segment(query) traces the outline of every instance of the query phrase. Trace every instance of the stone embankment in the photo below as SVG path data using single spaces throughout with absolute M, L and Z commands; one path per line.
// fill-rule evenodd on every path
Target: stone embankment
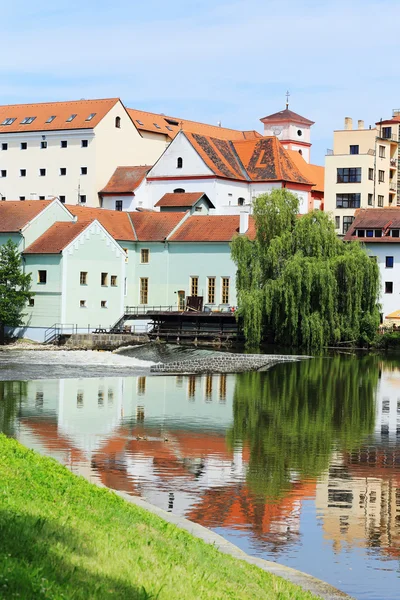
M 129 333 L 117 334 L 102 333 L 96 334 L 75 334 L 67 336 L 61 336 L 60 343 L 66 349 L 80 350 L 84 349 L 93 350 L 113 350 L 125 346 L 149 343 L 149 337 L 145 334 L 127 334 Z
M 158 363 L 150 367 L 150 372 L 157 374 L 196 374 L 219 373 L 238 373 L 252 371 L 262 371 L 267 369 L 276 364 L 284 362 L 293 362 L 309 358 L 308 356 L 286 355 L 270 355 L 248 354 L 229 354 L 228 353 L 204 358 L 194 358 L 189 360 L 179 361 L 175 361 L 168 363 Z

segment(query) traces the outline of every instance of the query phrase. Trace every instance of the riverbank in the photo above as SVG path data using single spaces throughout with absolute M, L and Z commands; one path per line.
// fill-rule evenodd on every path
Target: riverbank
M 79 599 L 96 598 L 100 599 L 119 598 L 173 600 L 223 599 L 314 600 L 315 596 L 288 582 L 251 565 L 222 554 L 213 547 L 140 508 L 129 504 L 110 491 L 101 489 L 74 475 L 56 462 L 25 448 L 15 441 L 0 435 L 0 534 L 2 542 L 0 549 L 0 589 L 2 598 L 44 599 L 48 598 Z

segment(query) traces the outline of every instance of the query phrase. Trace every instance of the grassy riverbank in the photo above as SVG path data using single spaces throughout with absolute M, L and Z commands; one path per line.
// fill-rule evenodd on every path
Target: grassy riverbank
M 287 582 L 245 563 L 219 553 L 216 549 L 157 517 L 126 502 L 108 490 L 100 489 L 81 478 L 76 477 L 52 459 L 47 459 L 0 435 L 0 598 L 65 600 L 70 599 L 172 600 L 226 599 L 313 600 L 314 596 Z

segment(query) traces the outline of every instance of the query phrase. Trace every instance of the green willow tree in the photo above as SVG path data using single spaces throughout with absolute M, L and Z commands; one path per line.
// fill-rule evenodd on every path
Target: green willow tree
M 0 246 L 0 344 L 4 342 L 4 338 L 5 326 L 16 327 L 22 324 L 23 318 L 23 312 L 27 302 L 33 295 L 30 291 L 31 279 L 31 275 L 23 273 L 21 266 L 21 259 L 17 245 L 9 239 L 4 245 Z
M 238 315 L 242 320 L 245 337 L 248 345 L 257 346 L 264 338 L 285 345 L 296 347 L 317 348 L 342 341 L 367 344 L 372 341 L 379 324 L 378 296 L 379 292 L 379 270 L 376 261 L 370 259 L 364 247 L 358 242 L 344 243 L 336 236 L 332 219 L 323 211 L 314 211 L 303 216 L 298 216 L 298 198 L 283 188 L 256 198 L 253 211 L 256 227 L 256 239 L 251 241 L 247 236 L 238 236 L 232 241 L 231 248 L 232 257 L 237 266 L 237 279 Z

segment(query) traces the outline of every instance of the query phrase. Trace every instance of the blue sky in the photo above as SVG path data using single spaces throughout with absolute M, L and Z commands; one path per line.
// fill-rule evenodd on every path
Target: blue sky
M 227 127 L 262 130 L 259 118 L 284 108 L 286 90 L 290 89 L 290 108 L 314 121 L 312 161 L 323 165 L 325 149 L 331 147 L 333 129 L 342 128 L 344 116 L 365 120 L 366 126 L 391 115 L 392 108 L 400 108 L 400 82 L 398 62 L 398 24 L 400 20 L 400 2 L 396 0 L 339 0 L 332 1 L 300 0 L 147 0 L 143 1 L 105 0 L 15 0 L 2 6 L 2 59 L 0 63 L 0 104 L 119 96 L 127 106 L 213 123 L 220 121 Z

